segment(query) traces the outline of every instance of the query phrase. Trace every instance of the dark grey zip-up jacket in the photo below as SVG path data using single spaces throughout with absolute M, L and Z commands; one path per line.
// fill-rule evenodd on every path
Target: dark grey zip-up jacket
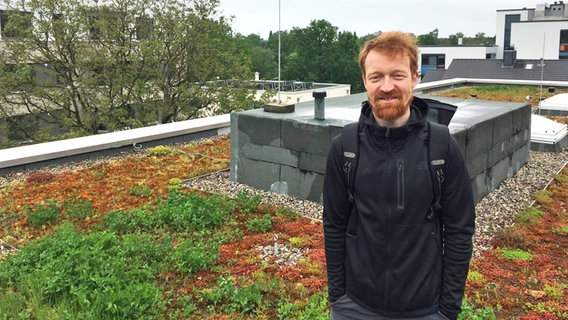
M 359 304 L 381 315 L 394 318 L 415 317 L 441 312 L 450 319 L 455 319 L 460 311 L 472 249 L 475 215 L 471 185 L 462 154 L 456 141 L 451 137 L 446 160 L 445 177 L 441 200 L 442 210 L 439 214 L 445 227 L 443 255 L 440 227 L 436 220 L 428 219 L 428 212 L 433 201 L 433 188 L 427 161 L 427 149 L 428 127 L 426 119 L 428 107 L 425 101 L 415 97 L 411 107 L 411 116 L 407 125 L 397 128 L 387 128 L 376 125 L 368 102 L 363 103 L 360 119 L 359 140 L 359 157 L 354 188 L 356 213 L 359 217 L 355 235 L 347 235 L 346 231 L 351 213 L 347 192 L 347 181 L 343 171 L 344 161 L 340 139 L 336 138 L 333 142 L 328 156 L 324 181 L 323 202 L 324 206 L 323 218 L 330 302 L 334 302 L 345 294 Z

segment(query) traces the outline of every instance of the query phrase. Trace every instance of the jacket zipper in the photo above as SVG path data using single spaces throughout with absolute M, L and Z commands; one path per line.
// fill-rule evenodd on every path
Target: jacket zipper
M 397 162 L 397 208 L 400 209 L 404 209 L 404 204 L 405 206 L 404 199 L 404 160 L 402 159 L 398 159 Z

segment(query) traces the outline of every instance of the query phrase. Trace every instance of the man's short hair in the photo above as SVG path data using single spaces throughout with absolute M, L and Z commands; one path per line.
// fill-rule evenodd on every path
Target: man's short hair
M 418 49 L 415 37 L 410 34 L 398 31 L 392 31 L 383 33 L 372 39 L 366 42 L 364 47 L 359 55 L 359 65 L 364 76 L 365 74 L 365 61 L 369 52 L 376 51 L 389 57 L 393 58 L 400 54 L 408 56 L 410 63 L 410 69 L 413 74 L 417 72 L 418 68 Z

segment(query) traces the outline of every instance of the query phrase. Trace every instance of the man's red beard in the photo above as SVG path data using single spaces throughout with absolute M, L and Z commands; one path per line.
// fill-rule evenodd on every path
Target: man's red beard
M 399 96 L 395 101 L 384 102 L 381 98 L 385 97 L 386 95 L 376 97 L 373 101 L 369 101 L 372 107 L 372 111 L 375 117 L 381 119 L 388 121 L 392 121 L 397 119 L 403 116 L 407 111 L 410 105 L 412 98 L 405 103 Z

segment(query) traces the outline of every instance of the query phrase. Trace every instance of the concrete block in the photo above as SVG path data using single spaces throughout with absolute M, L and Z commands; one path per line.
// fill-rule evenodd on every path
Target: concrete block
M 317 173 L 298 170 L 299 169 L 282 165 L 282 181 L 287 181 L 289 194 L 290 195 L 320 203 L 323 189 L 323 175 Z
M 282 120 L 277 118 L 263 117 L 259 117 L 254 114 L 249 114 L 245 113 L 237 113 L 238 121 L 238 134 L 246 136 L 246 141 L 259 145 L 267 145 L 281 147 L 281 132 Z
M 280 181 L 281 165 L 273 163 L 266 162 L 248 159 L 240 158 L 239 161 L 237 173 L 234 178 L 234 181 L 251 186 L 258 189 L 265 190 L 271 190 L 272 183 Z
M 530 144 L 530 128 L 525 128 L 525 129 L 513 135 L 510 140 L 511 150 L 516 150 L 528 144 Z
M 242 156 L 248 159 L 280 164 L 297 167 L 299 164 L 299 152 L 286 149 L 278 147 L 258 145 L 250 143 L 246 143 L 241 146 Z
M 493 144 L 493 121 L 484 121 L 472 125 L 468 131 L 466 149 L 466 158 L 475 158 L 479 155 L 488 151 Z
M 468 171 L 470 177 L 474 177 L 477 176 L 483 172 L 488 168 L 488 153 L 483 153 L 471 158 L 466 158 L 466 163 Z
M 505 180 L 509 177 L 511 170 L 511 163 L 509 157 L 505 157 L 507 158 L 503 159 L 495 164 L 488 170 L 489 174 L 489 179 L 487 187 L 489 192 L 494 190 Z
M 309 123 L 298 121 L 286 121 L 282 123 L 282 146 L 285 148 L 298 151 L 314 153 L 314 154 L 327 155 L 329 149 L 331 128 L 327 124 Z
M 488 166 L 490 167 L 494 165 L 504 159 L 509 157 L 509 156 L 512 152 L 510 145 L 510 138 L 509 136 L 506 140 L 495 145 L 488 151 Z
M 523 131 L 528 128 L 530 131 L 531 121 L 531 107 L 528 103 L 522 107 L 516 108 L 513 112 L 513 135 Z
M 512 170 L 509 175 L 509 177 L 511 177 L 526 164 L 529 162 L 530 158 L 530 144 L 525 144 L 524 146 L 514 151 L 511 155 L 511 170 Z
M 487 187 L 487 172 L 483 172 L 473 177 L 472 181 L 472 185 L 473 193 L 474 203 L 477 203 L 484 197 L 489 193 Z
M 493 119 L 494 124 L 493 125 L 493 146 L 497 145 L 500 142 L 509 140 L 513 133 L 513 117 L 514 119 L 513 113 L 509 112 L 510 113 L 504 113 Z
M 327 156 L 321 155 L 305 152 L 300 152 L 299 163 L 298 168 L 302 171 L 312 171 L 317 173 L 324 174 L 327 160 Z

